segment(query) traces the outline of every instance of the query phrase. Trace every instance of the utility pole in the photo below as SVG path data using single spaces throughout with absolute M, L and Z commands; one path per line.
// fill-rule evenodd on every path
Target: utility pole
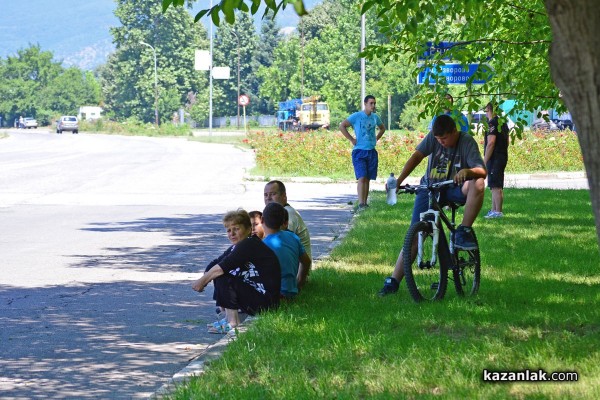
M 240 44 L 239 37 L 236 33 L 234 30 L 230 31 L 234 34 L 237 40 L 237 100 L 237 125 L 238 130 L 239 130 L 240 124 L 240 106 L 239 102 L 240 94 Z
M 158 96 L 157 75 L 157 57 L 155 48 L 151 45 L 140 40 L 140 44 L 150 47 L 152 49 L 154 58 L 154 72 L 155 100 L 154 108 L 155 108 L 155 122 L 157 129 L 159 125 L 158 112 Z

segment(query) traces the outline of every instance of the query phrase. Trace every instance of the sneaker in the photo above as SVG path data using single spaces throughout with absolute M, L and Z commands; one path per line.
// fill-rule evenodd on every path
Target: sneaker
M 367 204 L 359 204 L 353 211 L 353 213 L 357 214 L 363 211 L 369 207 L 369 205 Z
M 494 211 L 490 210 L 486 215 L 484 218 L 489 219 L 499 218 L 503 217 L 503 213 L 501 212 Z
M 392 294 L 397 292 L 399 288 L 399 281 L 394 278 L 390 276 L 385 279 L 383 288 L 377 293 L 381 297 L 385 296 L 389 294 Z
M 454 246 L 459 249 L 466 250 L 476 250 L 478 247 L 475 239 L 472 233 L 472 227 L 466 227 L 461 225 L 456 229 L 455 236 L 455 241 Z

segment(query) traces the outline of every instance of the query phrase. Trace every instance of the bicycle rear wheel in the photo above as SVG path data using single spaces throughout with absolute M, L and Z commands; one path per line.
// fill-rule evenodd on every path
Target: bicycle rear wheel
M 455 248 L 455 251 L 453 259 L 454 266 L 453 271 L 453 278 L 456 291 L 459 296 L 472 296 L 476 295 L 479 289 L 481 268 L 480 253 L 479 249 L 475 250 L 463 250 Z M 476 243 L 478 243 L 474 231 L 473 234 Z
M 432 227 L 429 222 L 420 221 L 412 225 L 409 229 L 404 241 L 403 252 L 403 258 L 405 278 L 409 291 L 414 300 L 418 302 L 423 301 L 433 301 L 442 299 L 445 295 L 447 284 L 447 271 L 445 263 L 442 262 L 442 257 L 447 256 L 444 254 L 439 254 L 440 244 L 444 239 L 443 232 L 440 232 L 440 243 L 438 243 L 438 248 L 434 248 Z M 422 243 L 420 253 L 422 258 L 417 257 L 419 250 L 417 245 L 419 236 L 422 236 Z

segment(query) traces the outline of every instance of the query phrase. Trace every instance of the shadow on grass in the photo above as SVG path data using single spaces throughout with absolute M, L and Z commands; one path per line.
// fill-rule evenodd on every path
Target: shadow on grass
M 352 230 L 342 244 L 314 270 L 307 287 L 295 302 L 283 305 L 280 310 L 260 318 L 248 333 L 241 336 L 221 360 L 215 362 L 208 374 L 181 390 L 179 398 L 217 393 L 226 398 L 246 394 L 246 398 L 411 398 L 418 397 L 473 398 L 549 398 L 580 397 L 595 398 L 600 394 L 597 382 L 600 372 L 600 296 L 598 292 L 600 261 L 588 193 L 584 191 L 558 193 L 548 190 L 506 190 L 506 217 L 500 220 L 477 219 L 476 227 L 483 256 L 481 289 L 478 297 L 458 298 L 450 281 L 445 300 L 434 303 L 414 303 L 403 282 L 397 294 L 381 298 L 376 294 L 391 271 L 407 228 L 413 200 L 406 195 L 394 208 L 384 204 L 382 195 L 376 196 L 369 209 L 355 219 Z M 539 368 L 549 371 L 578 371 L 580 380 L 572 383 L 517 383 L 497 385 L 482 382 L 483 370 L 535 370 Z

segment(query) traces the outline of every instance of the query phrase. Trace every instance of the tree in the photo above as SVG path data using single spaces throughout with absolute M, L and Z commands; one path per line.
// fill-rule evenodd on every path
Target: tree
M 596 84 L 597 67 L 600 63 L 600 49 L 598 45 L 600 14 L 600 3 L 595 0 L 522 0 L 517 3 L 503 0 L 457 0 L 443 3 L 433 0 L 408 1 L 390 0 L 368 0 L 363 3 L 362 12 L 375 8 L 379 19 L 380 32 L 386 35 L 388 42 L 371 48 L 367 53 L 370 57 L 379 57 L 386 60 L 407 52 L 415 64 L 419 55 L 428 47 L 427 42 L 438 43 L 444 41 L 457 43 L 446 55 L 465 64 L 479 62 L 491 65 L 494 72 L 491 81 L 480 86 L 469 85 L 460 93 L 469 109 L 473 111 L 492 98 L 515 99 L 521 109 L 554 108 L 558 110 L 570 110 L 577 128 L 588 179 L 598 239 L 600 245 L 600 137 L 600 86 Z M 439 77 L 436 85 L 422 87 L 417 102 L 421 102 L 429 115 L 444 107 L 442 94 L 448 89 L 446 79 Z M 219 22 L 221 12 L 231 24 L 234 19 L 234 9 L 249 9 L 244 0 L 223 0 L 211 9 L 200 11 Z M 275 11 L 292 3 L 300 16 L 306 13 L 302 0 L 265 0 L 266 7 Z M 439 53 L 426 61 L 419 68 L 434 68 L 446 62 Z M 163 0 L 163 7 L 181 4 L 183 0 Z M 252 0 L 252 12 L 256 13 L 263 0 Z
M 40 91 L 44 88 L 62 72 L 62 68 L 59 63 L 53 61 L 53 54 L 48 51 L 42 51 L 39 45 L 32 45 L 28 48 L 19 50 L 16 56 L 10 56 L 2 63 L 1 76 L 3 96 L 0 100 L 0 112 L 8 120 L 21 116 L 36 116 L 40 107 L 38 101 Z
M 185 105 L 189 91 L 204 94 L 203 90 L 208 84 L 207 75 L 194 70 L 194 50 L 199 49 L 208 49 L 207 32 L 201 24 L 194 24 L 188 11 L 184 9 L 170 9 L 164 15 L 158 2 L 147 0 L 118 0 L 115 14 L 123 26 L 110 29 L 116 46 L 116 51 L 110 55 L 106 65 L 100 70 L 106 111 L 117 118 L 128 118 L 134 116 L 144 121 L 153 122 L 155 104 L 154 53 L 150 47 L 140 44 L 144 42 L 152 46 L 156 52 L 158 85 L 158 108 L 161 121 L 170 121 L 174 112 Z M 198 100 L 209 102 L 206 97 Z
M 218 28 L 213 44 L 214 52 L 214 58 L 213 65 L 218 66 L 229 66 L 232 73 L 229 80 L 213 80 L 213 86 L 220 89 L 224 97 L 218 101 L 213 101 L 213 114 L 224 116 L 237 114 L 237 72 L 238 48 L 240 57 L 240 93 L 249 95 L 252 99 L 250 104 L 246 109 L 248 114 L 259 110 L 258 80 L 255 73 L 256 67 L 255 55 L 258 47 L 258 37 L 251 16 L 247 13 L 238 13 L 235 25 L 224 24 Z

